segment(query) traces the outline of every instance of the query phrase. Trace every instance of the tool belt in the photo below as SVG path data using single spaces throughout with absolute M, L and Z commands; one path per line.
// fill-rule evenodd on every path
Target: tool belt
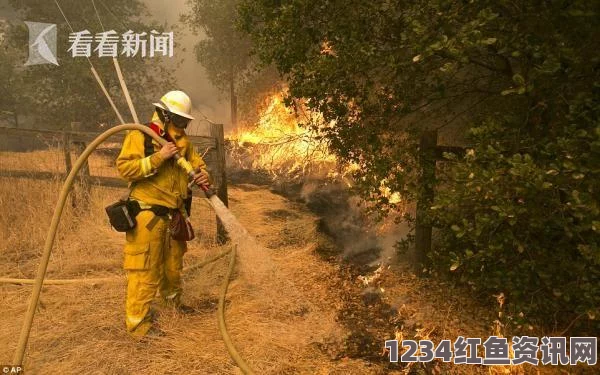
M 111 225 L 116 231 L 122 232 L 126 232 L 135 228 L 137 224 L 136 217 L 141 211 L 149 210 L 155 215 L 148 223 L 145 227 L 151 232 L 160 219 L 170 218 L 169 231 L 172 238 L 179 241 L 190 241 L 194 239 L 195 235 L 189 218 L 189 214 L 191 202 L 191 194 L 184 202 L 184 211 L 159 205 L 150 205 L 140 201 L 129 198 L 131 190 L 128 194 L 120 198 L 117 202 L 110 205 L 105 208 L 107 214 Z
M 159 205 L 143 205 L 145 204 L 140 205 L 138 201 L 133 202 L 137 202 L 140 207 L 140 211 L 148 210 L 149 211 L 153 212 L 156 216 L 161 217 L 168 216 L 168 215 L 173 213 L 174 209 Z
M 159 205 L 149 205 L 138 201 L 134 201 L 140 207 L 140 211 L 148 210 L 154 213 L 155 217 L 151 219 L 146 226 L 147 229 L 151 231 L 159 220 L 166 217 L 170 217 L 169 231 L 172 238 L 179 241 L 190 241 L 195 238 L 195 234 L 188 216 L 178 209 L 174 209 Z
M 118 201 L 106 207 L 105 210 L 108 216 L 111 226 L 117 231 L 122 232 L 126 232 L 136 227 L 137 224 L 136 217 L 141 211 L 148 210 L 153 212 L 156 217 L 164 217 L 168 216 L 174 212 L 174 210 L 164 206 L 156 205 L 147 205 L 134 200 L 123 197 Z M 151 224 L 154 226 L 155 222 Z

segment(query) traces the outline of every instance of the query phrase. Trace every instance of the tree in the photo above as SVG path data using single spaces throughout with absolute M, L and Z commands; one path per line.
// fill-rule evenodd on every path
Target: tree
M 3 78 L 0 82 L 0 90 L 3 94 L 0 98 L 0 118 L 10 118 L 17 128 L 19 124 L 18 116 L 21 111 L 20 107 L 25 107 L 26 103 L 24 101 L 20 103 L 18 98 L 24 98 L 21 89 L 21 76 L 14 62 L 21 59 L 23 54 L 9 44 L 7 39 L 10 26 L 7 22 L 0 22 L 0 74 Z
M 54 23 L 58 25 L 57 36 L 59 66 L 51 65 L 39 65 L 22 67 L 24 61 L 12 61 L 18 68 L 20 87 L 19 103 L 28 103 L 29 113 L 34 115 L 43 122 L 45 127 L 63 127 L 71 122 L 80 122 L 87 124 L 116 123 L 117 119 L 91 73 L 88 62 L 82 57 L 72 58 L 67 49 L 70 30 L 54 2 L 35 0 L 16 1 L 11 0 L 11 6 L 20 13 L 20 18 L 40 22 Z M 171 73 L 162 66 L 157 58 L 143 58 L 139 55 L 134 58 L 120 58 L 119 61 L 125 76 L 132 97 L 140 114 L 151 112 L 151 104 L 172 82 Z M 160 30 L 159 25 L 141 22 L 138 16 L 146 10 L 139 0 L 125 2 L 112 0 L 95 0 L 105 30 L 113 29 L 120 34 L 130 29 L 136 32 L 149 32 L 153 29 Z M 103 31 L 95 12 L 92 2 L 83 2 L 72 0 L 60 0 L 60 4 L 76 32 L 86 29 L 93 34 Z M 119 108 L 126 121 L 131 119 L 121 92 L 111 58 L 99 58 L 96 54 L 92 54 L 91 60 Z M 8 34 L 8 43 L 15 48 L 23 49 L 28 43 L 28 35 L 26 25 L 21 22 L 12 22 Z
M 182 20 L 193 30 L 197 32 L 201 30 L 206 34 L 206 38 L 198 42 L 195 47 L 197 59 L 206 70 L 210 80 L 221 92 L 228 92 L 231 105 L 231 121 L 234 128 L 237 124 L 238 108 L 238 100 L 241 96 L 248 102 L 254 103 L 253 99 L 269 89 L 277 79 L 273 70 L 259 66 L 250 53 L 252 45 L 249 37 L 237 29 L 238 14 L 237 7 L 239 0 L 187 0 L 192 12 L 182 16 Z
M 259 1 L 242 0 L 241 8 L 243 27 L 251 36 L 262 62 L 275 64 L 281 74 L 287 76 L 291 99 L 306 98 L 310 108 L 321 112 L 330 126 L 324 129 L 330 144 L 341 160 L 360 165 L 355 175 L 359 191 L 382 214 L 398 208 L 381 193 L 381 183 L 412 201 L 423 193 L 425 184 L 435 184 L 437 198 L 433 209 L 427 210 L 428 220 L 438 227 L 441 236 L 432 258 L 438 269 L 453 269 L 453 274 L 478 289 L 493 293 L 506 292 L 515 311 L 537 314 L 560 311 L 562 322 L 585 315 L 590 323 L 598 312 L 600 293 L 592 291 L 600 280 L 598 237 L 598 167 L 598 108 L 599 66 L 598 3 L 582 1 L 480 1 L 476 2 L 375 0 Z M 419 184 L 417 138 L 426 130 L 439 129 L 441 140 L 471 147 L 465 158 L 454 157 L 436 180 Z M 586 274 L 575 279 L 568 275 Z

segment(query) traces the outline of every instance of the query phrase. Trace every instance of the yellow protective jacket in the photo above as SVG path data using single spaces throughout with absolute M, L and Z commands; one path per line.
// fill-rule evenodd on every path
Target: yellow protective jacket
M 187 196 L 188 177 L 184 170 L 176 164 L 175 159 L 164 160 L 158 151 L 162 147 L 153 139 L 154 153 L 149 156 L 145 156 L 144 135 L 141 131 L 133 130 L 126 135 L 122 148 L 116 163 L 121 177 L 130 182 L 131 193 L 130 197 L 148 204 L 165 206 L 171 208 L 183 208 L 183 201 Z M 188 137 L 184 135 L 175 142 L 181 154 L 190 162 L 195 170 L 201 169 L 206 173 L 206 165 L 203 159 L 195 150 Z M 152 121 L 162 128 L 164 127 L 158 121 Z

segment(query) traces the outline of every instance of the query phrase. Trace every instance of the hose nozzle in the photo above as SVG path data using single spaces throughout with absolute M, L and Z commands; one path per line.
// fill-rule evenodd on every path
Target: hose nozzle
M 207 198 L 211 198 L 215 193 L 212 187 L 208 185 L 201 185 L 203 186 L 199 186 L 205 194 Z M 193 181 L 188 184 L 188 189 L 193 190 L 193 188 L 195 185 Z
M 177 164 L 183 169 L 185 170 L 191 181 L 197 176 L 191 164 L 185 158 L 178 154 L 175 155 Z M 208 186 L 200 186 L 206 195 L 207 199 L 215 195 L 214 191 L 211 187 L 207 185 Z M 188 187 L 191 191 L 194 185 L 193 181 L 188 184 Z
M 191 164 L 183 157 L 177 153 L 175 156 L 177 164 L 183 169 L 185 170 L 187 174 L 191 177 L 195 176 L 194 170 Z

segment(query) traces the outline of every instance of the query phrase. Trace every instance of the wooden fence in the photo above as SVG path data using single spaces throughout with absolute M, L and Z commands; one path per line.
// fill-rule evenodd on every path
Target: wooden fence
M 465 148 L 459 147 L 438 145 L 438 136 L 437 131 L 427 131 L 422 134 L 419 146 L 420 153 L 419 162 L 421 170 L 421 193 L 416 209 L 415 247 L 417 264 L 422 265 L 427 263 L 427 255 L 431 252 L 432 242 L 432 227 L 425 219 L 425 211 L 432 205 L 434 198 L 434 186 L 436 175 L 436 165 L 438 161 L 444 161 L 443 152 L 450 152 L 460 155 L 465 154 Z M 22 177 L 39 179 L 64 178 L 72 168 L 72 152 L 77 155 L 100 133 L 79 131 L 75 122 L 68 131 L 61 131 L 42 129 L 0 128 L 0 136 L 5 137 L 13 136 L 30 138 L 34 137 L 42 138 L 47 142 L 53 140 L 57 144 L 61 145 L 65 163 L 63 171 L 37 171 L 12 169 L 8 166 L 0 166 L 0 176 Z M 223 124 L 209 124 L 209 136 L 188 136 L 199 154 L 203 154 L 212 177 L 217 194 L 227 206 L 228 200 L 225 161 L 225 150 Z M 116 168 L 112 165 L 111 170 L 114 176 L 99 175 L 87 164 L 80 174 L 82 179 L 93 184 L 115 187 L 126 187 L 125 181 L 116 176 Z M 225 230 L 217 218 L 217 241 L 222 242 L 226 240 Z M 124 135 L 115 135 L 106 141 L 118 145 L 117 152 Z
M 425 218 L 425 212 L 433 204 L 434 198 L 434 188 L 436 177 L 436 167 L 437 161 L 442 161 L 446 160 L 442 155 L 447 152 L 461 156 L 465 154 L 466 149 L 462 147 L 438 145 L 438 134 L 437 130 L 423 132 L 419 145 L 419 163 L 421 171 L 421 180 L 419 184 L 421 188 L 421 193 L 418 200 L 416 210 L 415 243 L 416 263 L 419 271 L 422 270 L 422 266 L 428 263 L 427 256 L 431 252 L 432 242 L 432 227 Z
M 16 142 L 20 139 L 40 139 L 44 144 L 58 146 L 55 151 L 61 154 L 60 158 L 64 163 L 63 168 L 51 170 L 27 169 L 15 167 L 9 162 L 5 163 L 0 160 L 0 177 L 15 177 L 37 179 L 64 179 L 72 169 L 73 159 L 77 158 L 89 143 L 101 133 L 97 132 L 81 131 L 80 123 L 72 123 L 68 130 L 31 129 L 0 127 L 0 138 L 5 142 Z M 228 204 L 227 187 L 227 180 L 225 164 L 225 153 L 223 124 L 211 124 L 209 126 L 209 136 L 189 135 L 188 137 L 199 154 L 203 156 L 212 178 L 216 193 L 224 203 Z M 79 174 L 84 186 L 96 185 L 112 187 L 127 187 L 127 182 L 119 177 L 113 163 L 120 149 L 125 134 L 113 135 L 105 141 L 106 146 L 101 149 L 97 149 L 97 153 L 106 153 L 113 158 L 106 158 L 112 162 L 104 166 L 102 172 L 98 166 L 91 166 L 88 159 Z M 226 232 L 217 218 L 217 230 L 216 237 L 219 242 L 226 241 Z M 35 161 L 31 161 L 30 165 L 36 165 Z

